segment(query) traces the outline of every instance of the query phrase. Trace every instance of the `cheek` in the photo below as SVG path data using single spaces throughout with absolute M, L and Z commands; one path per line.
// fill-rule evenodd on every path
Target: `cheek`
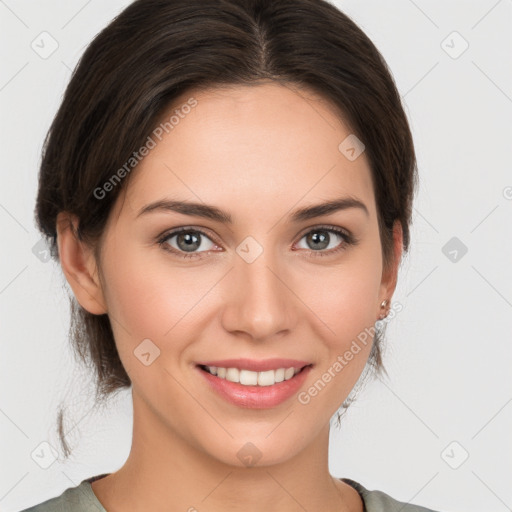
M 368 252 L 364 253 L 361 251 L 346 259 L 340 266 L 327 268 L 315 272 L 308 285 L 307 303 L 311 310 L 331 329 L 326 331 L 331 333 L 330 339 L 334 348 L 343 348 L 343 344 L 347 343 L 367 327 L 373 326 L 376 320 L 375 313 L 375 306 L 378 300 L 379 287 L 381 279 L 380 260 Z M 303 293 L 307 293 L 305 288 Z
M 375 306 L 380 282 L 379 261 L 372 262 L 373 267 L 366 261 L 359 260 L 356 264 L 342 266 L 335 272 L 330 268 L 328 280 L 317 274 L 315 282 L 320 285 L 312 295 L 313 305 L 308 304 L 320 320 L 316 334 L 319 340 L 323 341 L 319 354 L 321 361 L 314 375 L 297 398 L 301 408 L 313 417 L 332 416 L 349 394 L 359 378 L 367 362 L 370 353 L 375 332 Z
M 124 365 L 129 374 L 134 363 L 133 352 L 143 340 L 149 339 L 160 349 L 161 363 L 172 353 L 167 349 L 171 343 L 173 353 L 181 353 L 193 332 L 194 326 L 199 324 L 198 313 L 206 307 L 208 299 L 208 292 L 218 279 L 218 276 L 211 276 L 206 272 L 200 272 L 196 269 L 177 267 L 171 263 L 167 264 L 165 256 L 153 251 L 149 258 L 147 248 L 125 250 L 122 255 L 113 250 L 105 253 L 103 268 L 107 287 L 105 294 L 117 347 Z
M 198 287 L 197 280 L 194 280 L 193 272 L 184 268 L 180 270 L 173 269 L 173 263 L 167 260 L 163 249 L 157 247 L 148 247 L 126 244 L 130 237 L 127 235 L 118 237 L 118 241 L 105 249 L 103 261 L 104 277 L 107 284 L 106 298 L 110 314 L 125 323 L 132 336 L 160 337 L 172 327 L 186 312 L 186 306 L 193 299 L 197 300 L 197 294 L 193 287 Z

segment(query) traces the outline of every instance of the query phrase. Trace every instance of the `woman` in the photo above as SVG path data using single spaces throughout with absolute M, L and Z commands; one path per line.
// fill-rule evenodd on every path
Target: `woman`
M 361 30 L 334 6 L 322 0 L 138 0 L 125 9 L 89 46 L 76 69 L 45 143 L 35 217 L 73 291 L 73 342 L 84 359 L 93 362 L 101 397 L 130 386 L 133 399 L 133 441 L 127 462 L 116 472 L 93 476 L 55 498 L 27 510 L 135 510 L 248 510 L 425 511 L 429 509 L 405 504 L 350 479 L 332 477 L 328 470 L 329 420 L 372 370 L 381 370 L 382 323 L 391 310 L 402 252 L 408 250 L 412 203 L 417 176 L 412 136 L 394 82 L 379 52 Z

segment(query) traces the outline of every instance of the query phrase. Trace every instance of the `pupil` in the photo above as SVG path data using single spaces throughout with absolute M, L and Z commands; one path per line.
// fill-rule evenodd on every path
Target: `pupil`
M 199 236 L 189 233 L 180 234 L 177 241 L 180 248 L 188 252 L 192 252 L 200 246 Z M 186 242 L 183 247 L 180 242 Z
M 314 244 L 320 244 L 320 247 L 317 245 L 317 250 L 318 248 L 322 249 L 328 246 L 328 240 L 329 236 L 326 231 L 318 231 L 311 234 L 309 238 Z M 320 233 L 320 235 L 317 234 Z

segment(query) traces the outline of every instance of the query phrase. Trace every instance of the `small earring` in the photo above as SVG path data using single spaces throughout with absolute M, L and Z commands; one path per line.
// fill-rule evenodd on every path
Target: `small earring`
M 381 302 L 381 309 L 386 307 L 388 303 L 388 300 L 386 299 Z M 381 320 L 387 316 L 387 314 L 381 314 L 379 318 Z

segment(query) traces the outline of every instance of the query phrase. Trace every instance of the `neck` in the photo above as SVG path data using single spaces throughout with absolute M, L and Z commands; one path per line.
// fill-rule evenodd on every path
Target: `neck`
M 164 424 L 148 407 L 142 399 L 133 392 L 134 412 L 133 439 L 129 457 L 119 470 L 92 484 L 93 490 L 106 510 L 143 510 L 193 512 L 204 510 L 211 512 L 258 511 L 275 512 L 312 510 L 363 511 L 362 501 L 356 490 L 328 474 L 328 456 L 329 424 L 322 428 L 312 443 L 289 459 L 276 463 L 265 465 L 263 456 L 254 466 L 229 464 L 214 458 L 203 449 Z M 205 436 L 210 434 L 205 429 Z

